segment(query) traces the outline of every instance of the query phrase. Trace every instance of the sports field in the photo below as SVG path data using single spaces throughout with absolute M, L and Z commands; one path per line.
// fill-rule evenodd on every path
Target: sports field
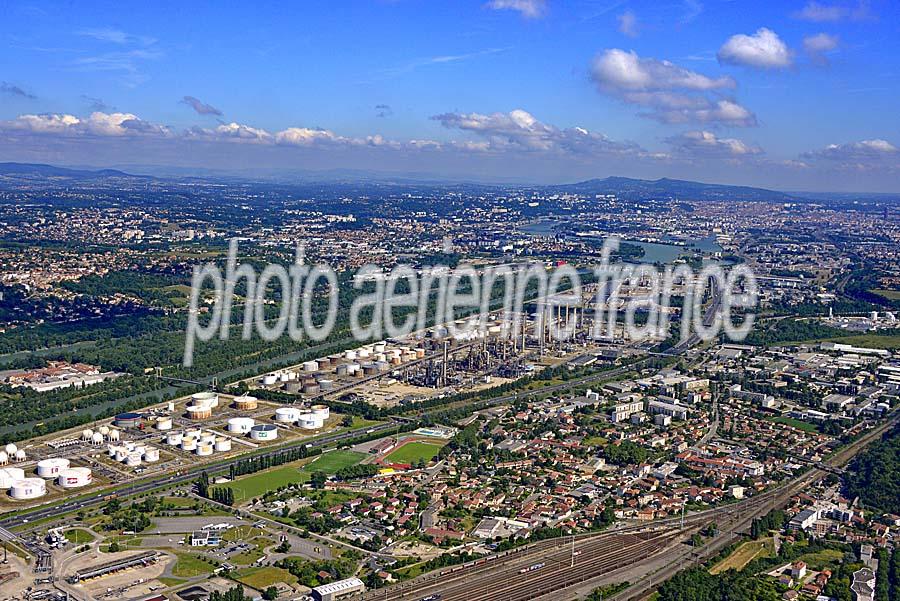
M 261 496 L 268 492 L 289 484 L 304 483 L 308 481 L 312 473 L 319 471 L 332 475 L 341 469 L 358 463 L 365 458 L 365 454 L 342 450 L 325 453 L 317 457 L 312 461 L 303 465 L 296 463 L 275 468 L 240 478 L 235 481 L 224 486 L 233 488 L 236 502 L 241 503 Z
M 438 443 L 434 443 L 418 441 L 414 441 L 403 445 L 387 455 L 384 459 L 384 463 L 403 464 L 412 464 L 418 462 L 421 458 L 427 462 L 433 459 L 438 453 L 443 445 Z

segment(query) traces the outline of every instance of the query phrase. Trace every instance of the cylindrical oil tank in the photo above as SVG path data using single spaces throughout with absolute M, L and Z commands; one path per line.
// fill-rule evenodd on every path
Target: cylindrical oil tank
M 271 424 L 262 424 L 251 427 L 250 434 L 251 439 L 261 441 L 266 441 L 275 440 L 278 435 L 278 430 L 276 426 Z
M 190 428 L 185 430 L 184 437 L 198 438 L 198 440 L 202 433 L 201 429 L 197 428 Z
M 344 376 L 348 375 L 348 365 L 344 364 L 342 364 L 337 366 L 335 373 L 339 376 Z
M 293 407 L 281 407 L 275 410 L 275 421 L 283 423 L 290 423 L 295 422 L 300 414 L 300 410 Z
M 162 417 L 157 420 L 156 425 L 157 430 L 164 431 L 171 430 L 173 426 L 173 420 L 168 417 Z
M 425 353 L 425 349 L 421 348 L 417 348 L 416 350 L 415 348 L 415 354 L 417 359 L 421 359 L 425 357 L 426 351 Z
M 256 397 L 251 396 L 247 395 L 236 397 L 234 399 L 234 405 L 237 410 L 245 411 L 256 410 L 258 407 L 258 401 Z
M 348 375 L 356 375 L 361 373 L 361 369 L 360 364 L 356 363 L 351 363 L 346 365 Z
M 373 363 L 364 363 L 362 366 L 362 373 L 367 376 L 376 374 L 378 370 L 377 371 L 377 366 Z
M 303 394 L 308 395 L 315 395 L 320 393 L 321 389 L 318 383 L 311 383 L 303 385 Z
M 303 371 L 309 373 L 314 372 L 318 370 L 318 363 L 315 361 L 307 361 L 302 364 Z
M 60 472 L 70 467 L 70 460 L 63 458 L 49 458 L 39 461 L 37 464 L 37 475 L 43 478 L 56 478 Z
M 377 364 L 377 362 L 386 361 L 388 356 L 384 353 L 376 353 L 373 357 L 374 360 Z
M 109 435 L 109 439 L 112 441 L 119 441 L 120 439 L 120 431 L 116 429 L 111 429 Z
M 25 477 L 25 473 L 23 469 L 15 467 L 8 467 L 0 469 L 0 489 L 5 490 L 9 489 L 14 481 L 24 479 Z
M 357 359 L 357 355 L 356 351 L 352 350 L 349 350 L 344 352 L 344 358 L 349 361 L 354 361 Z
M 46 494 L 46 484 L 44 480 L 40 478 L 22 478 L 12 482 L 10 488 L 10 495 L 15 499 L 33 499 L 38 498 Z
M 228 431 L 233 433 L 244 434 L 248 433 L 255 424 L 255 420 L 253 418 L 245 417 L 236 417 L 228 420 L 227 427 Z
M 201 406 L 207 406 L 211 408 L 214 408 L 218 406 L 219 400 L 218 393 L 208 391 L 206 392 L 201 392 L 191 395 L 191 404 Z
M 367 348 L 362 348 L 358 350 L 357 355 L 360 359 L 366 359 L 370 357 L 371 355 L 371 350 Z
M 297 394 L 301 391 L 302 385 L 301 381 L 294 380 L 286 383 L 284 387 L 285 392 L 292 394 Z
M 152 447 L 148 447 L 145 451 L 143 457 L 144 461 L 152 463 L 158 461 L 160 457 L 160 453 L 158 448 Z
M 166 443 L 173 446 L 177 446 L 181 444 L 184 438 L 184 434 L 181 432 L 170 432 L 166 437 Z
M 9 462 L 9 458 L 8 454 L 4 451 L 0 451 L 0 465 L 7 465 Z
M 127 466 L 132 467 L 136 467 L 141 465 L 142 461 L 142 454 L 137 452 L 133 452 L 128 454 L 125 462 Z
M 86 429 L 82 431 L 81 436 L 82 440 L 86 441 L 90 441 L 94 433 L 92 429 Z
M 322 428 L 324 424 L 322 419 L 318 417 L 311 413 L 307 413 L 301 415 L 298 421 L 299 426 L 304 429 L 318 429 Z
M 210 418 L 212 414 L 212 410 L 211 407 L 203 405 L 187 405 L 186 410 L 189 419 L 196 420 L 201 420 Z
M 125 447 L 118 447 L 115 454 L 114 458 L 116 461 L 123 462 L 128 458 L 129 452 Z
M 267 386 L 271 386 L 275 384 L 279 378 L 274 374 L 265 374 L 262 379 L 262 383 Z
M 133 412 L 126 412 L 118 415 L 114 418 L 114 425 L 120 428 L 135 428 L 139 427 L 143 418 L 141 414 Z
M 379 361 L 375 363 L 377 371 L 382 372 L 388 371 L 390 368 L 390 364 L 386 361 Z
M 184 438 L 181 444 L 181 448 L 183 451 L 190 452 L 196 451 L 197 447 L 198 447 L 198 443 L 197 439 L 193 438 Z
M 14 458 L 16 462 L 22 462 L 26 460 L 26 454 L 24 450 L 20 449 L 15 452 L 15 454 Z
M 115 444 L 109 443 L 107 446 L 108 452 L 109 457 L 114 457 L 119 446 Z
M 12 443 L 10 443 L 5 446 L 5 450 L 10 457 L 14 456 L 18 449 L 16 445 Z
M 216 439 L 214 447 L 216 452 L 227 452 L 231 451 L 232 447 L 232 443 L 230 439 L 223 437 L 221 437 Z
M 57 483 L 64 488 L 76 488 L 88 485 L 92 482 L 92 473 L 90 469 L 86 467 L 71 467 L 60 472 Z
M 374 344 L 373 349 L 375 353 L 384 353 L 386 349 L 386 343 L 382 342 L 379 342 Z
M 313 405 L 311 408 L 311 413 L 315 416 L 322 420 L 328 420 L 330 415 L 330 410 L 328 406 L 319 404 L 320 405 Z
M 94 432 L 91 439 L 91 443 L 94 445 L 98 446 L 102 444 L 104 440 L 104 438 L 102 434 L 98 431 L 99 432 Z
M 206 443 L 202 443 L 197 445 L 196 454 L 199 456 L 209 456 L 213 454 L 213 450 L 214 448 L 212 444 Z
M 214 444 L 216 439 L 216 435 L 210 432 L 202 434 L 200 439 L 200 443 L 210 444 Z
M 320 379 L 318 383 L 322 391 L 328 391 L 332 389 L 334 385 L 334 381 L 330 379 Z

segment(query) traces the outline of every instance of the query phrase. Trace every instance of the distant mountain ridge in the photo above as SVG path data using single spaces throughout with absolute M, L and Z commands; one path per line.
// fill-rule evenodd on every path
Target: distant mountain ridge
M 799 201 L 801 197 L 762 188 L 707 183 L 667 178 L 648 180 L 619 177 L 608 177 L 603 179 L 593 179 L 575 183 L 554 186 L 550 188 L 562 192 L 585 194 L 613 194 L 627 200 L 638 200 L 663 199 L 700 201 L 704 200 L 779 201 Z
M 0 175 L 6 175 L 56 177 L 64 177 L 76 179 L 91 179 L 107 177 L 143 178 L 148 176 L 135 175 L 112 169 L 88 170 L 59 167 L 47 164 L 38 164 L 6 162 L 0 164 Z

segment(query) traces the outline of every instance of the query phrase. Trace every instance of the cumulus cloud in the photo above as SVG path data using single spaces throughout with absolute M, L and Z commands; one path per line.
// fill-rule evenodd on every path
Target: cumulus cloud
M 629 37 L 637 37 L 638 33 L 638 19 L 633 11 L 628 10 L 618 16 L 618 28 L 620 32 Z
M 0 93 L 29 100 L 35 100 L 38 98 L 33 94 L 29 93 L 19 86 L 3 81 L 0 84 Z
M 456 146 L 464 149 L 481 151 L 516 150 L 532 152 L 548 152 L 595 155 L 600 154 L 641 154 L 641 150 L 636 144 L 614 141 L 602 134 L 579 127 L 561 129 L 540 121 L 527 111 L 518 109 L 506 113 L 499 112 L 490 114 L 452 112 L 433 116 L 432 118 L 448 128 L 472 133 L 483 139 L 478 142 Z
M 145 121 L 130 113 L 105 113 L 97 111 L 86 118 L 81 118 L 67 114 L 30 114 L 22 115 L 11 121 L 0 123 L 0 129 L 41 134 L 86 135 L 104 137 L 116 137 L 134 135 L 159 135 L 164 136 L 170 133 L 168 128 Z
M 827 63 L 827 54 L 837 49 L 839 45 L 839 38 L 835 35 L 823 33 L 818 34 L 804 37 L 803 42 L 803 46 L 805 51 L 812 60 L 819 63 Z
M 719 158 L 728 158 L 733 159 L 750 157 L 762 154 L 762 149 L 755 145 L 749 144 L 734 138 L 719 138 L 714 133 L 707 131 L 688 131 L 665 140 L 672 146 L 676 155 L 684 155 L 692 157 Z
M 223 114 L 221 110 L 209 104 L 203 102 L 197 98 L 192 96 L 184 96 L 180 103 L 191 107 L 197 114 L 206 116 L 207 115 L 222 116 Z
M 546 0 L 491 0 L 485 5 L 492 10 L 513 10 L 518 12 L 525 17 L 533 19 L 542 17 L 546 11 Z
M 738 34 L 731 36 L 720 49 L 717 54 L 720 63 L 724 63 L 759 68 L 782 68 L 790 66 L 792 61 L 790 50 L 774 31 L 761 27 L 754 35 Z
M 833 169 L 862 172 L 877 171 L 900 172 L 900 149 L 889 141 L 882 139 L 870 139 L 857 142 L 838 144 L 831 144 L 820 150 L 804 153 L 800 158 L 815 163 L 824 164 Z
M 713 123 L 717 122 L 739 126 L 749 126 L 757 124 L 754 114 L 734 100 L 719 97 L 718 92 L 734 89 L 737 83 L 730 77 L 710 77 L 682 67 L 668 61 L 640 57 L 635 52 L 618 49 L 609 49 L 596 56 L 592 65 L 591 75 L 599 90 L 622 100 L 646 108 L 640 115 L 666 123 L 679 123 L 690 122 Z

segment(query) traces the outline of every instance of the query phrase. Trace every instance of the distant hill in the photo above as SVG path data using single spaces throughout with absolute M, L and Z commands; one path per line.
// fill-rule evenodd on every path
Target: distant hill
M 582 194 L 614 194 L 623 199 L 636 200 L 664 199 L 705 201 L 724 200 L 755 201 L 797 201 L 803 198 L 780 192 L 754 187 L 713 184 L 665 178 L 654 180 L 646 180 L 621 177 L 609 177 L 604 179 L 594 179 L 571 184 L 565 184 L 551 187 L 555 191 Z
M 113 169 L 90 170 L 72 169 L 43 164 L 11 163 L 0 163 L 0 176 L 8 176 L 24 178 L 36 177 L 80 179 L 93 179 L 114 177 L 125 178 L 143 178 L 147 176 L 134 175 Z

